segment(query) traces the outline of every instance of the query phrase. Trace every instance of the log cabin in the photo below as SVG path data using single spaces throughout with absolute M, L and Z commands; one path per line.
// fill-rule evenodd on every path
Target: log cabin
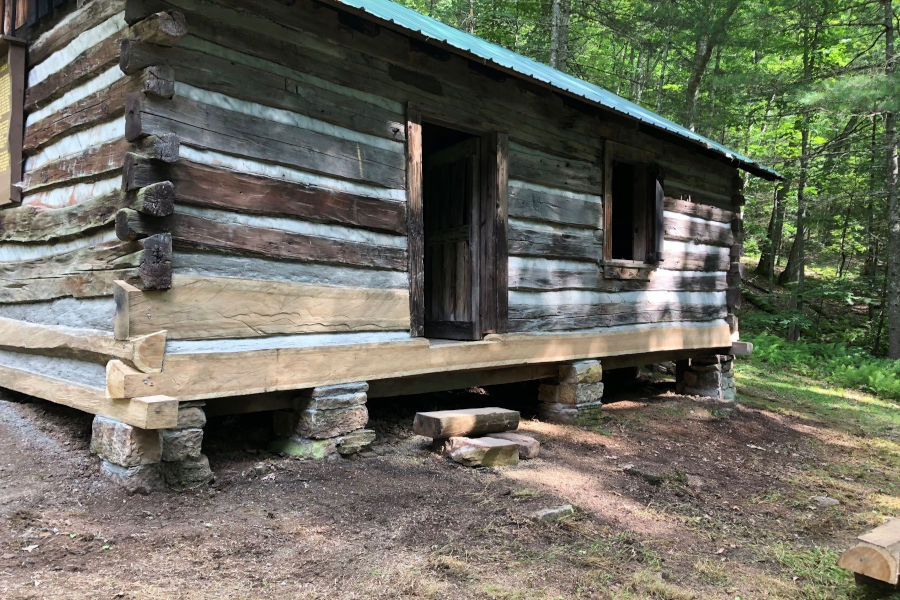
M 686 392 L 732 398 L 731 360 L 737 341 L 744 176 L 780 177 L 772 170 L 605 90 L 385 0 L 8 0 L 3 3 L 2 96 L 3 159 L 0 167 L 0 386 L 96 415 L 92 445 L 107 475 L 136 488 L 198 485 L 211 476 L 200 446 L 206 415 L 272 411 L 299 453 L 349 453 L 366 439 L 368 398 L 539 379 L 541 415 L 547 419 L 589 424 L 602 404 L 602 370 L 677 359 L 679 387 Z

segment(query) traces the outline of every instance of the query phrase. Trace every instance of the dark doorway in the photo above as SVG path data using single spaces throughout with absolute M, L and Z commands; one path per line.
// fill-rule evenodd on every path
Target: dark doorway
M 481 339 L 479 295 L 480 266 L 479 253 L 479 231 L 482 184 L 481 137 L 430 124 L 423 124 L 423 190 L 425 309 L 425 337 L 464 340 Z

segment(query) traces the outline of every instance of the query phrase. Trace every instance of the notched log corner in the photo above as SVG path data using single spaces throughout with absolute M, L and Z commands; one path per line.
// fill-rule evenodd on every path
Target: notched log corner
M 142 242 L 144 248 L 143 259 L 140 266 L 140 275 L 143 288 L 149 290 L 157 290 L 170 289 L 172 285 L 172 263 L 173 247 L 171 233 L 161 233 L 146 238 Z

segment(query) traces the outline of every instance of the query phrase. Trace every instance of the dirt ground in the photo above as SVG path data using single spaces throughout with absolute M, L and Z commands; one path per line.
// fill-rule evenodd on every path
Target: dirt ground
M 521 427 L 543 442 L 541 457 L 508 470 L 468 469 L 432 454 L 410 428 L 414 412 L 434 407 L 502 405 L 521 409 L 526 417 L 534 414 L 533 394 L 524 386 L 471 394 L 445 394 L 372 402 L 369 409 L 380 440 L 366 457 L 317 463 L 276 456 L 266 451 L 266 416 L 216 419 L 209 424 L 204 447 L 218 478 L 210 488 L 182 494 L 129 495 L 100 479 L 98 461 L 88 452 L 90 417 L 63 408 L 6 393 L 0 400 L 0 598 L 195 598 L 437 598 L 672 598 L 860 598 L 849 576 L 832 565 L 838 554 L 861 531 L 900 511 L 897 426 L 883 426 L 873 447 L 872 430 L 835 413 L 839 426 L 812 415 L 773 410 L 769 405 L 790 401 L 775 388 L 743 383 L 740 403 L 727 406 L 674 395 L 672 383 L 646 380 L 607 393 L 605 424 L 591 430 L 525 419 Z M 534 511 L 567 503 L 575 505 L 576 515 L 546 524 L 530 518 Z M 813 496 L 834 497 L 840 505 L 823 507 Z

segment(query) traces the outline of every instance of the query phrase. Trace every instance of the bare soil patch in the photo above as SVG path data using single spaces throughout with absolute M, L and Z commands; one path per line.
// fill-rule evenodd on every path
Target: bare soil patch
M 886 510 L 875 477 L 854 478 L 810 477 L 832 462 L 848 465 L 868 457 L 853 436 L 807 418 L 786 416 L 740 404 L 725 406 L 674 395 L 671 383 L 647 381 L 610 393 L 605 424 L 591 430 L 524 419 L 522 427 L 543 442 L 541 457 L 507 470 L 468 469 L 434 455 L 410 427 L 416 410 L 493 405 L 520 408 L 527 418 L 535 413 L 527 385 L 494 390 L 491 399 L 477 393 L 442 394 L 371 402 L 372 424 L 380 436 L 374 450 L 355 460 L 312 462 L 280 457 L 264 451 L 268 435 L 266 415 L 212 420 L 204 447 L 218 478 L 213 487 L 183 494 L 129 495 L 100 479 L 98 463 L 88 452 L 90 417 L 45 403 L 6 393 L 0 401 L 0 598 L 510 598 L 846 598 L 857 592 L 843 574 L 818 583 L 798 565 L 821 559 L 823 565 Z M 529 518 L 533 511 L 566 503 L 576 505 L 576 515 L 548 525 Z M 825 494 L 842 500 L 838 507 L 819 508 L 809 498 Z M 880 476 L 900 475 L 897 465 L 885 464 Z

